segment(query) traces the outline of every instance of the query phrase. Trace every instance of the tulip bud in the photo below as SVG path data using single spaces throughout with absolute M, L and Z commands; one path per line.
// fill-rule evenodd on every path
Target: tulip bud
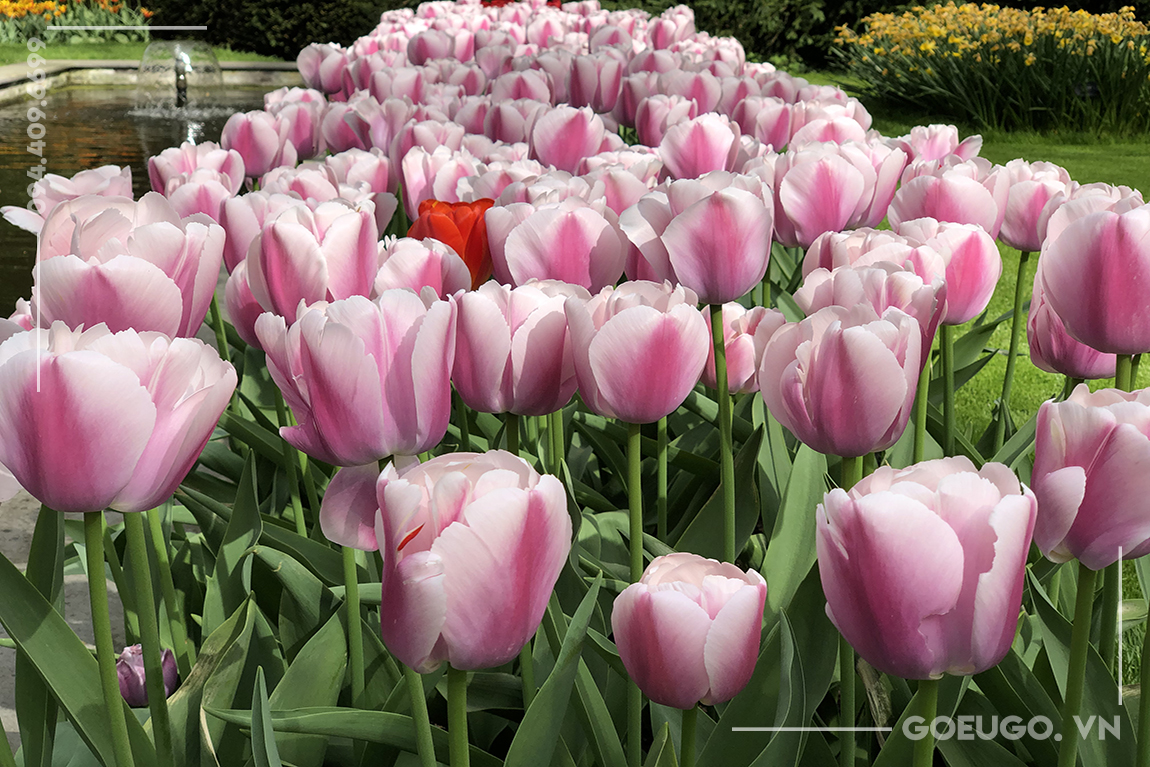
M 116 661 L 116 666 L 121 694 L 130 707 L 139 708 L 148 706 L 148 699 L 142 646 L 137 644 L 126 647 Z M 176 661 L 172 650 L 164 648 L 161 658 L 165 696 L 170 697 L 178 686 L 180 681 Z

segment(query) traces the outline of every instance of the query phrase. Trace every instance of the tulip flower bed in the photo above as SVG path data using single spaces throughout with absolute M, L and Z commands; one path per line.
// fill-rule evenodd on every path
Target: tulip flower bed
M 879 13 L 862 19 L 862 32 L 840 27 L 837 42 L 848 71 L 864 83 L 867 95 L 909 104 L 974 122 L 982 128 L 1049 130 L 1068 127 L 1091 132 L 1139 136 L 1150 124 L 1150 33 L 1131 8 L 1104 15 L 1066 8 L 1021 10 L 994 5 L 950 2 L 929 7 L 915 7 L 901 14 Z
M 63 3 L 56 0 L 6 0 L 0 3 L 0 43 L 15 43 L 26 44 L 31 38 L 46 38 L 50 42 L 76 42 L 102 40 L 124 43 L 138 41 L 148 42 L 148 31 L 139 29 L 154 14 L 146 8 L 112 0 L 69 0 Z M 87 26 L 96 28 L 71 33 L 69 38 L 57 38 L 61 33 L 49 31 L 50 26 Z M 119 31 L 113 27 L 138 27 Z
M 1150 393 L 1130 390 L 1146 350 L 1150 207 L 1130 188 L 1077 182 L 1055 164 L 980 159 L 981 139 L 938 124 L 884 138 L 859 100 L 747 60 L 738 42 L 695 32 L 691 10 L 604 12 L 591 0 L 567 5 L 433 2 L 387 15 L 351 48 L 313 44 L 297 60 L 308 87 L 267 93 L 265 110 L 232 115 L 219 142 L 169 148 L 148 161 L 152 192 L 132 200 L 130 170 L 110 166 L 35 182 L 28 208 L 4 208 L 8 222 L 39 233 L 36 284 L 0 332 L 0 493 L 25 489 L 43 503 L 24 573 L 0 556 L 0 621 L 16 654 L 22 764 L 184 765 L 774 765 L 1150 765 L 1150 708 L 1122 693 L 1121 564 L 1150 552 L 1145 510 Z M 956 428 L 956 389 L 987 376 L 989 337 L 1002 326 L 1011 339 L 989 427 L 975 439 Z M 1024 424 L 1010 418 L 1014 370 L 1022 347 L 1064 390 Z M 78 639 L 60 614 L 63 575 L 88 573 L 96 653 Z M 1019 252 L 1011 312 L 985 312 L 1003 270 L 999 244 Z M 116 583 L 130 648 L 112 646 L 106 579 Z M 1093 391 L 1084 381 L 1114 377 L 1116 386 Z M 18 763 L 0 746 L 0 767 Z

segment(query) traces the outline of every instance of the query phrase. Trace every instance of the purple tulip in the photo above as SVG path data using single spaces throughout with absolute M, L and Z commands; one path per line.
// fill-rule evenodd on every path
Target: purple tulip
M 112 335 L 104 324 L 72 332 L 60 321 L 47 330 L 34 330 L 14 335 L 0 345 L 0 461 L 26 490 L 49 507 L 62 512 L 91 512 L 109 507 L 124 512 L 145 511 L 166 500 L 191 468 L 209 438 L 236 385 L 236 372 L 211 348 L 196 339 L 170 339 L 158 333 L 127 330 Z
M 653 559 L 638 582 L 630 585 L 616 598 L 611 616 L 612 628 L 622 662 L 633 681 L 653 703 L 689 710 L 699 703 L 711 705 L 730 700 L 749 683 L 759 653 L 762 616 L 768 588 L 760 573 L 687 553 L 674 553 Z
M 367 464 L 395 454 L 411 455 L 432 448 L 444 437 L 450 413 L 450 378 L 454 349 L 456 307 L 453 301 L 438 301 L 430 289 L 420 296 L 409 290 L 387 290 L 374 302 L 363 296 L 303 308 L 290 326 L 283 317 L 266 313 L 255 322 L 255 331 L 267 356 L 269 372 L 298 419 L 300 425 L 280 428 L 282 437 L 298 449 L 328 463 L 344 466 Z
M 909 680 L 979 673 L 997 664 L 1009 651 L 1016 632 L 1027 557 L 1037 509 L 1035 496 L 1003 464 L 987 463 L 978 471 L 965 456 L 923 462 L 901 470 L 883 466 L 847 491 L 836 489 L 827 494 L 817 511 L 817 551 L 828 616 L 861 657 L 880 671 Z
M 131 708 L 140 708 L 148 706 L 148 699 L 142 645 L 136 644 L 124 648 L 116 662 L 116 668 L 121 694 Z M 164 649 L 161 658 L 165 696 L 170 697 L 178 687 L 180 682 L 178 669 L 172 649 Z

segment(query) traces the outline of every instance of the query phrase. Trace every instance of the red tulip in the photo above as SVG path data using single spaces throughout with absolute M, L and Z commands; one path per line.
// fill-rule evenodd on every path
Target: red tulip
M 408 236 L 416 239 L 433 238 L 448 245 L 463 258 L 472 276 L 472 289 L 477 288 L 490 277 L 492 270 L 491 258 L 484 215 L 494 204 L 494 199 L 484 198 L 470 202 L 448 203 L 433 199 L 427 199 L 420 203 L 418 218 L 409 229 Z

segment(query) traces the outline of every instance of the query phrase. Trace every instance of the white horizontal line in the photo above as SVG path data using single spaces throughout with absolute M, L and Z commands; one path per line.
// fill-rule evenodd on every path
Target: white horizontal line
M 92 30 L 126 30 L 187 31 L 194 30 L 203 31 L 207 29 L 207 26 L 160 26 L 140 25 L 136 26 L 120 25 L 101 26 L 95 25 L 54 25 L 46 27 L 49 29 Z
M 893 732 L 893 728 L 889 727 L 732 727 L 732 732 L 848 732 Z

